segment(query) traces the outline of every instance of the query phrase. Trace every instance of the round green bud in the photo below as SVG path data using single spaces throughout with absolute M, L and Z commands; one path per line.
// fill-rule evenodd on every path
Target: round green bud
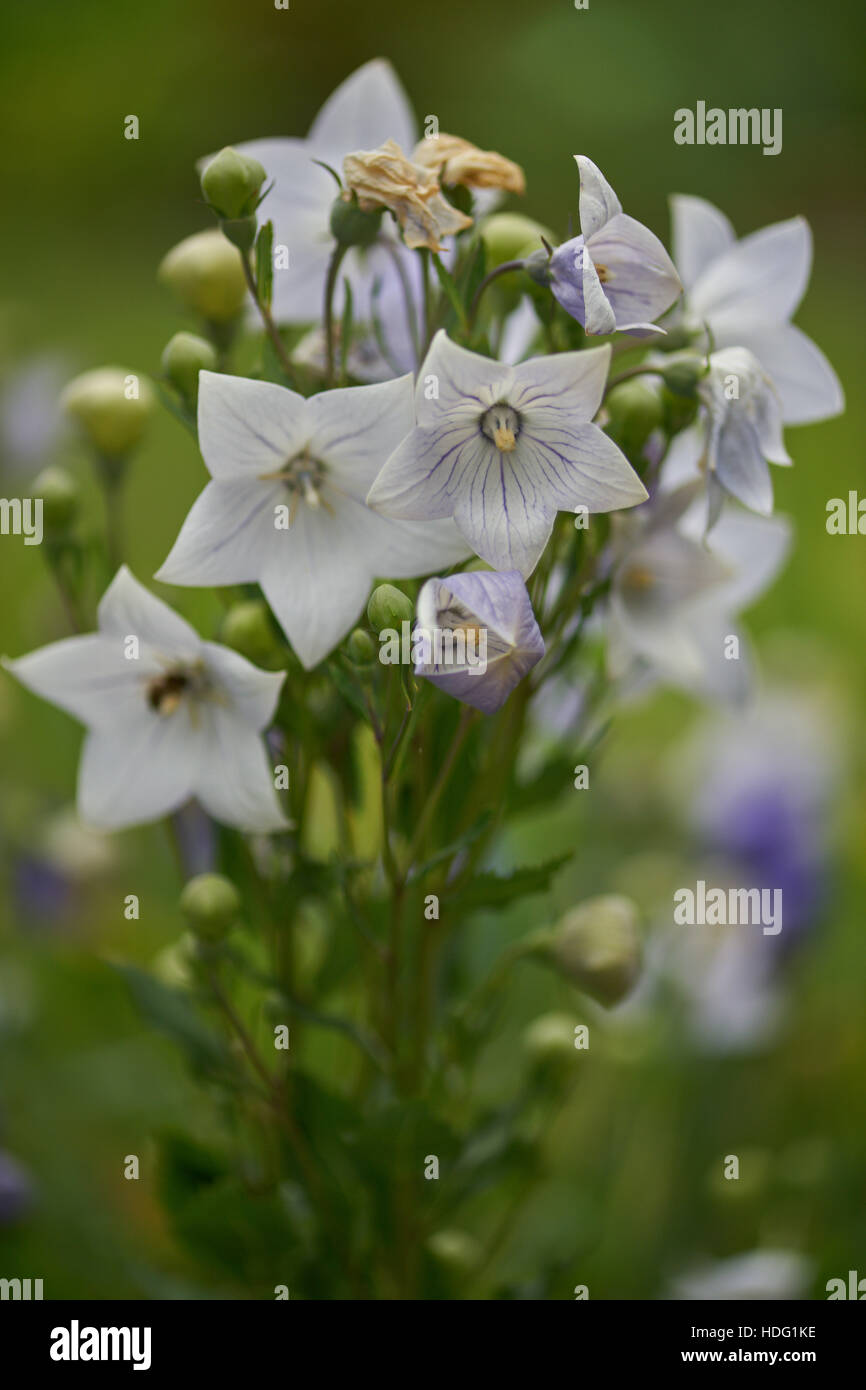
M 208 321 L 215 323 L 229 323 L 241 313 L 246 297 L 247 289 L 241 257 L 236 247 L 217 229 L 209 229 L 186 238 L 168 252 L 161 263 L 158 273 L 159 280 L 169 287 L 185 306 Z
M 526 1053 L 533 1062 L 543 1064 L 557 1063 L 573 1060 L 575 1049 L 575 1028 L 578 1022 L 572 1016 L 562 1013 L 551 1012 L 537 1017 L 524 1031 L 523 1042 Z
M 557 239 L 551 231 L 523 214 L 511 212 L 500 212 L 486 218 L 480 225 L 479 232 L 484 245 L 487 265 L 489 269 L 509 261 L 528 258 L 539 251 L 547 261 L 547 254 L 542 247 L 542 237 L 550 244 L 555 244 Z
M 642 954 L 637 908 L 631 899 L 618 895 L 603 895 L 587 901 L 565 915 L 554 928 L 549 948 L 548 960 L 577 987 L 607 1007 L 620 1001 L 632 989 L 639 975 Z
M 231 147 L 226 147 L 209 162 L 201 176 L 202 193 L 212 210 L 221 218 L 232 219 L 246 217 L 253 213 L 257 204 L 259 192 L 266 178 L 266 171 L 257 159 L 239 153 Z
M 191 929 L 199 938 L 213 942 L 221 940 L 236 922 L 241 908 L 240 895 L 232 882 L 224 876 L 214 873 L 203 873 L 189 880 L 182 891 L 180 905 Z
M 37 476 L 32 485 L 32 495 L 42 501 L 42 512 L 44 527 L 48 533 L 58 533 L 67 530 L 77 513 L 79 504 L 79 488 L 74 478 L 63 468 L 51 466 L 45 469 Z
M 660 372 L 667 388 L 675 395 L 690 399 L 696 398 L 699 383 L 707 374 L 706 362 L 699 357 L 686 356 L 670 361 Z
M 427 1249 L 440 1265 L 453 1274 L 462 1275 L 468 1273 L 480 1263 L 482 1248 L 480 1242 L 468 1233 L 455 1229 L 444 1229 L 432 1234 L 426 1242 Z
M 87 440 L 100 455 L 113 459 L 123 458 L 139 441 L 154 405 L 153 393 L 146 380 L 119 367 L 103 367 L 86 372 L 69 383 L 61 393 L 60 402 L 65 413 L 76 422 Z
M 414 618 L 414 610 L 412 602 L 407 595 L 393 585 L 383 583 L 374 590 L 369 600 L 367 608 L 367 616 L 373 630 L 378 634 L 387 629 L 400 630 L 402 622 L 407 621 L 411 623 Z
M 376 661 L 377 651 L 375 644 L 369 633 L 361 628 L 356 628 L 350 634 L 346 643 L 347 655 L 354 666 L 362 668 L 372 665 Z
M 332 205 L 330 216 L 330 230 L 337 241 L 344 246 L 366 247 L 372 245 L 379 234 L 383 209 L 363 210 L 355 197 L 347 199 L 341 195 Z
M 606 399 L 605 404 L 609 419 L 606 430 L 630 458 L 640 454 L 651 433 L 662 425 L 664 418 L 664 411 L 658 382 L 651 379 L 636 378 L 622 383 L 611 390 Z
M 183 396 L 193 402 L 197 399 L 199 371 L 204 370 L 216 371 L 217 355 L 212 345 L 203 338 L 188 332 L 182 331 L 177 333 L 169 340 L 162 354 L 161 363 L 164 374 Z
M 263 599 L 241 600 L 232 605 L 224 616 L 220 631 L 221 642 L 256 664 L 262 664 L 274 656 L 276 647 L 275 636 L 268 606 Z
M 542 250 L 531 253 L 524 261 L 524 268 L 530 278 L 536 285 L 546 288 L 551 283 L 550 258 L 544 248 Z

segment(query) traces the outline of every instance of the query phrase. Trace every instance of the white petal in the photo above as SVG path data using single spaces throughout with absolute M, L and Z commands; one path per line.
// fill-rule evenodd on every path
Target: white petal
M 78 776 L 78 807 L 82 820 L 97 829 L 116 829 L 157 819 L 176 809 L 191 796 L 201 753 L 201 741 L 191 728 L 188 711 L 183 706 L 174 714 L 165 718 L 145 709 L 142 717 L 112 728 L 103 728 L 88 733 L 83 747 Z
M 694 285 L 702 273 L 735 242 L 735 233 L 729 220 L 720 210 L 704 199 L 688 195 L 672 195 L 670 199 L 672 220 L 673 259 L 683 284 L 688 290 Z
M 522 447 L 511 454 L 502 454 L 492 446 L 478 450 L 475 463 L 455 500 L 454 521 L 477 554 L 496 570 L 520 570 L 524 578 L 533 571 L 551 534 L 557 505 L 546 502 L 533 481 L 526 478 L 524 464 L 526 454 Z
M 263 551 L 274 528 L 274 506 L 287 501 L 287 494 L 280 484 L 245 479 L 210 481 L 194 503 L 168 556 L 154 577 L 168 584 L 202 586 L 239 584 L 257 582 L 263 561 Z
M 446 417 L 451 418 L 452 414 L 474 419 L 499 400 L 507 399 L 514 377 L 512 368 L 457 345 L 450 340 L 444 330 L 438 330 L 419 373 L 416 391 L 416 408 L 418 424 L 438 427 Z M 431 398 L 433 390 L 439 394 Z
M 136 636 L 142 644 L 146 643 L 169 656 L 176 658 L 193 658 L 200 652 L 201 640 L 193 628 L 166 604 L 152 594 L 134 578 L 125 564 L 119 570 L 99 604 L 98 617 L 100 632 L 107 636 L 123 640 L 128 636 Z
M 337 160 L 355 149 L 374 150 L 391 137 L 404 151 L 412 150 L 416 141 L 416 125 L 409 102 L 393 68 L 385 59 L 375 59 L 361 66 L 335 90 L 320 110 L 309 132 L 309 141 L 329 151 Z
M 730 612 L 738 612 L 746 608 L 771 586 L 787 560 L 793 540 L 792 526 L 785 517 L 777 515 L 769 518 L 751 515 L 736 508 L 728 507 L 714 529 L 711 538 L 711 548 L 730 568 L 732 576 L 719 591 L 719 600 Z
M 227 710 L 212 706 L 207 711 L 206 752 L 199 766 L 194 792 L 207 812 L 217 820 L 252 833 L 266 833 L 287 829 L 287 822 L 274 789 L 274 771 L 262 739 L 253 732 L 244 721 Z
M 499 350 L 499 356 L 502 361 L 511 364 L 519 363 L 528 354 L 539 331 L 540 324 L 531 299 L 527 294 L 521 298 L 518 308 L 505 319 Z
M 365 604 L 376 567 L 369 540 L 368 518 L 373 516 L 364 505 L 344 496 L 332 517 L 323 509 L 316 512 L 302 505 L 290 530 L 277 533 L 279 545 L 270 550 L 260 578 L 261 587 L 273 611 L 304 666 L 310 669 L 323 659 L 355 624 Z
M 625 332 L 633 328 L 651 329 L 654 320 L 668 309 L 681 292 L 682 288 L 676 269 L 660 240 L 642 224 L 629 216 L 618 214 L 587 242 L 586 251 L 596 266 L 604 265 L 607 277 L 604 281 L 603 291 L 614 312 L 617 328 Z M 584 255 L 584 272 L 588 257 Z
M 415 426 L 413 376 L 409 374 L 383 383 L 326 391 L 309 399 L 310 435 L 309 444 L 311 455 L 324 464 L 339 486 L 362 502 L 387 458 Z
M 471 548 L 450 518 L 419 521 L 401 520 L 369 513 L 364 522 L 372 555 L 373 576 L 393 579 L 421 577 L 462 562 L 472 554 Z M 381 527 L 381 531 L 377 531 L 377 522 Z
M 622 207 L 615 193 L 595 164 L 585 156 L 577 155 L 575 159 L 579 169 L 580 185 L 579 212 L 581 232 L 587 239 L 602 227 L 614 216 L 622 212 Z
M 663 464 L 660 477 L 661 488 L 666 492 L 671 491 L 683 484 L 693 481 L 699 474 L 699 462 L 704 453 L 706 445 L 706 432 L 702 423 L 697 423 L 683 430 L 672 439 Z
M 581 263 L 582 290 L 584 305 L 584 326 L 587 334 L 600 335 L 615 332 L 617 325 L 615 312 L 604 292 L 601 281 L 591 256 L 584 246 Z
M 22 685 L 90 726 L 134 716 L 145 704 L 144 685 L 148 674 L 155 674 L 158 668 L 146 651 L 140 660 L 124 659 L 122 642 L 97 634 L 64 639 L 15 660 L 4 659 L 2 664 Z
M 227 709 L 257 733 L 266 728 L 272 721 L 286 673 L 265 671 L 255 666 L 238 653 L 220 644 L 205 641 L 203 648 L 206 663 L 219 685 L 221 695 L 227 698 Z
M 732 409 L 728 412 L 720 429 L 716 432 L 715 447 L 711 446 L 710 460 L 719 481 L 725 489 L 751 509 L 769 515 L 773 506 L 773 492 L 769 469 L 760 448 L 754 426 L 742 413 Z
M 784 423 L 789 424 L 811 423 L 840 414 L 845 408 L 844 394 L 837 375 L 820 349 L 798 328 L 791 324 L 777 324 L 770 327 L 755 327 L 738 333 L 738 342 L 755 354 L 771 378 L 781 400 Z
M 689 307 L 696 316 L 708 319 L 714 335 L 725 335 L 727 341 L 747 327 L 784 322 L 792 316 L 804 294 L 810 273 L 812 255 L 811 234 L 805 218 L 798 217 L 757 231 L 734 245 L 714 262 L 691 289 Z
M 287 388 L 272 383 L 202 371 L 199 379 L 198 424 L 200 449 L 211 474 L 216 479 L 236 479 L 243 476 L 254 477 L 277 470 L 307 443 L 308 419 L 305 398 Z
M 592 420 L 601 405 L 612 350 L 606 345 L 602 347 L 533 358 L 514 368 L 514 386 L 508 398 L 509 402 L 527 421 L 535 431 Z
M 373 483 L 367 498 L 368 505 L 389 516 L 413 520 L 442 518 L 450 516 L 466 479 L 494 446 L 481 435 L 477 419 L 455 411 L 453 420 L 444 419 L 439 427 L 416 427 L 392 454 Z
M 529 507 L 572 511 L 583 505 L 592 513 L 609 511 L 635 506 L 645 501 L 648 495 L 638 476 L 618 447 L 601 429 L 592 424 L 561 425 L 536 432 L 527 421 L 521 432 L 517 450 L 509 458 L 514 460 L 516 484 Z

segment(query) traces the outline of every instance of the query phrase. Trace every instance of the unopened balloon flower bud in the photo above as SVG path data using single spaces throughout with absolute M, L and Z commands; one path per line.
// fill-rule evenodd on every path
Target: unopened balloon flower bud
M 636 905 L 628 898 L 618 895 L 604 895 L 589 900 L 567 913 L 553 929 L 547 960 L 577 987 L 607 1007 L 617 1003 L 629 993 L 638 978 L 642 954 Z
M 266 179 L 266 170 L 255 158 L 242 154 L 230 147 L 226 147 L 207 164 L 201 176 L 202 193 L 212 210 L 221 218 L 230 220 L 248 217 L 254 212 L 258 202 L 260 190 Z
M 238 249 L 217 229 L 211 229 L 186 238 L 168 252 L 159 268 L 159 279 L 170 288 L 185 306 L 209 322 L 223 324 L 235 319 L 243 308 L 247 290 L 242 261 Z
M 78 486 L 71 474 L 61 467 L 51 466 L 45 469 L 37 476 L 32 485 L 32 493 L 34 497 L 42 500 L 43 523 L 46 532 L 57 534 L 67 530 L 77 514 L 80 496 Z
M 482 1247 L 476 1238 L 467 1233 L 457 1229 L 444 1229 L 432 1234 L 427 1241 L 427 1248 L 436 1261 L 445 1269 L 456 1275 L 467 1274 L 481 1262 Z
M 373 244 L 379 234 L 383 212 L 382 208 L 363 209 L 355 196 L 347 198 L 342 195 L 333 202 L 330 215 L 330 229 L 336 240 L 343 246 L 367 247 Z
M 663 424 L 664 412 L 658 380 L 651 378 L 641 378 L 623 382 L 610 391 L 605 402 L 608 415 L 606 431 L 632 460 L 640 454 L 651 433 Z
M 180 905 L 192 931 L 201 939 L 211 942 L 217 942 L 223 938 L 237 921 L 241 907 L 240 895 L 232 882 L 224 876 L 214 873 L 204 873 L 189 880 L 182 891 Z
M 408 596 L 393 585 L 383 583 L 374 590 L 368 602 L 367 615 L 371 626 L 377 634 L 387 629 L 401 632 L 401 624 L 405 621 L 412 623 L 414 619 L 414 607 Z
M 543 249 L 542 238 L 551 244 L 556 240 L 554 234 L 534 220 L 519 213 L 503 212 L 488 216 L 480 225 L 480 235 L 485 249 L 487 265 L 491 269 L 506 262 L 531 256 L 541 251 L 546 262 L 547 254 Z
M 60 402 L 65 413 L 75 421 L 94 450 L 105 458 L 121 459 L 139 442 L 153 407 L 153 394 L 147 382 L 138 375 L 117 367 L 103 367 L 86 372 L 69 383 L 61 393 Z
M 161 365 L 166 377 L 191 404 L 197 401 L 199 372 L 203 370 L 214 371 L 217 366 L 217 355 L 213 346 L 203 338 L 188 332 L 182 331 L 177 333 L 169 340 L 162 354 Z
M 696 396 L 698 387 L 708 370 L 706 361 L 696 356 L 683 356 L 671 360 L 661 371 L 661 375 L 667 387 L 674 395 L 693 400 Z
M 231 606 L 224 617 L 220 631 L 221 642 L 239 653 L 256 665 L 265 665 L 274 657 L 276 650 L 275 634 L 268 607 L 263 599 L 250 599 L 237 602 Z
M 377 650 L 374 642 L 369 633 L 361 628 L 356 628 L 350 634 L 346 643 L 346 652 L 353 665 L 360 669 L 372 666 L 376 662 Z
M 550 1012 L 536 1018 L 524 1031 L 523 1042 L 526 1053 L 532 1062 L 545 1067 L 571 1061 L 574 1057 L 575 1047 L 575 1029 L 578 1025 L 573 1017 L 564 1013 Z

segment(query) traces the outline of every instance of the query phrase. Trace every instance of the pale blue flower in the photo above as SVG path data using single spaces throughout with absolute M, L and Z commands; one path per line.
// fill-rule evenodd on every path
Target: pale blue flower
M 419 594 L 417 608 L 418 625 L 415 638 L 421 652 L 414 671 L 457 699 L 491 715 L 501 707 L 513 689 L 544 654 L 545 646 L 520 572 L 471 572 L 427 580 Z
M 579 206 L 581 234 L 555 249 L 548 266 L 551 290 L 564 309 L 582 324 L 588 334 L 608 334 L 619 331 L 649 334 L 664 333 L 653 322 L 670 307 L 683 289 L 675 267 L 659 239 L 643 225 L 624 213 L 618 198 L 597 167 L 587 157 L 578 155 L 576 159 L 580 174 L 580 195 Z
M 833 369 L 816 345 L 790 321 L 806 290 L 812 263 L 811 232 L 802 216 L 768 226 L 738 241 L 730 223 L 721 211 L 699 197 L 676 195 L 671 199 L 674 259 L 686 290 L 681 314 L 686 325 L 696 331 L 706 324 L 716 348 L 741 347 L 750 350 L 769 374 L 780 397 L 785 424 L 807 423 L 836 415 L 844 409 L 844 393 Z
M 531 574 L 549 539 L 557 512 L 584 506 L 591 513 L 635 506 L 648 494 L 620 449 L 592 421 L 600 405 L 610 356 L 609 347 L 531 359 L 512 367 L 456 346 L 440 329 L 421 368 L 416 391 L 417 425 L 393 452 L 368 493 L 368 504 L 389 516 L 416 519 L 453 517 L 458 529 L 479 556 L 495 568 Z

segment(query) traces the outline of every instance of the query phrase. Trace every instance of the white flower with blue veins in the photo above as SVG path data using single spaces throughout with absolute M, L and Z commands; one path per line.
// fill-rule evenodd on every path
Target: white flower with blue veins
M 369 491 L 368 504 L 389 516 L 410 519 L 452 517 L 458 529 L 478 555 L 497 570 L 519 570 L 525 578 L 533 571 L 551 534 L 557 512 L 585 507 L 590 514 L 634 506 L 647 498 L 645 488 L 621 451 L 592 421 L 601 403 L 611 351 L 607 347 L 535 358 L 511 367 L 457 346 L 440 329 L 420 372 L 416 392 L 417 425 L 394 451 Z
M 465 559 L 470 550 L 450 521 L 409 523 L 384 517 L 367 508 L 363 499 L 385 459 L 414 426 L 412 377 L 408 376 L 377 384 L 332 390 L 307 398 L 276 384 L 202 371 L 199 380 L 198 423 L 200 447 L 211 479 L 189 513 L 157 578 L 173 584 L 199 586 L 258 583 L 304 666 L 313 667 L 337 645 L 359 618 L 375 577 L 404 578 L 420 576 Z
M 580 154 L 575 157 L 580 175 L 579 209 L 581 234 L 556 248 L 547 266 L 551 291 L 565 310 L 583 325 L 587 334 L 598 335 L 621 331 L 641 335 L 665 333 L 653 322 L 670 307 L 683 289 L 675 267 L 660 240 L 642 224 L 624 213 L 619 199 L 594 163 Z
M 78 809 L 83 821 L 96 829 L 117 829 L 159 819 L 195 796 L 214 819 L 247 831 L 260 833 L 288 828 L 274 789 L 273 772 L 260 736 L 272 720 L 285 674 L 260 671 L 234 651 L 202 639 L 188 623 L 149 592 L 122 566 L 98 607 L 98 632 L 59 641 L 4 665 L 24 686 L 76 717 L 87 727 L 78 775 Z
M 715 206 L 699 197 L 676 195 L 671 198 L 674 259 L 686 290 L 681 315 L 686 326 L 697 332 L 704 324 L 711 331 L 713 348 L 741 347 L 752 352 L 772 379 L 781 403 L 784 424 L 806 423 L 834 416 L 844 409 L 844 394 L 834 370 L 817 346 L 790 321 L 805 292 L 812 264 L 812 243 L 809 225 L 801 216 L 766 227 L 737 242 L 731 222 Z

